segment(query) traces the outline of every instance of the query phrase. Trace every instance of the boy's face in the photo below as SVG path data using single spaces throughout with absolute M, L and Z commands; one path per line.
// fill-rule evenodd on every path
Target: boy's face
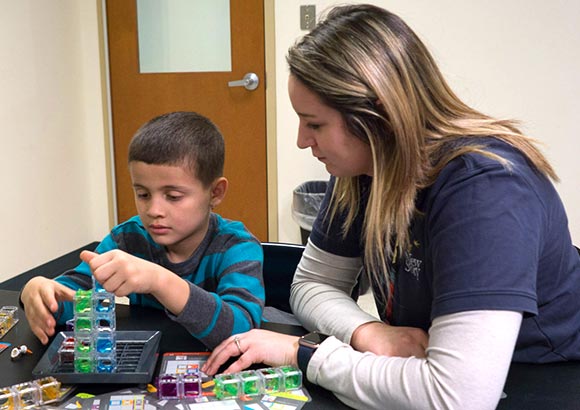
M 211 207 L 217 205 L 213 185 L 207 188 L 185 167 L 179 166 L 147 164 L 139 161 L 133 161 L 128 164 L 135 194 L 135 200 L 138 213 L 146 229 L 156 243 L 166 247 L 170 259 L 174 262 L 182 261 L 188 258 L 197 248 L 207 232 Z M 218 204 L 222 198 L 217 198 Z

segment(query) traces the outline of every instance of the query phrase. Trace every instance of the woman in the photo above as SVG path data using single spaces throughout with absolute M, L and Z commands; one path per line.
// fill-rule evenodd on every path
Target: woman
M 333 177 L 292 284 L 291 305 L 305 327 L 330 336 L 309 335 L 306 340 L 256 329 L 228 339 L 215 349 L 204 370 L 212 375 L 230 356 L 241 356 L 226 370 L 233 373 L 254 363 L 299 365 L 309 380 L 330 390 L 345 403 L 356 408 L 434 408 L 491 409 L 497 407 L 511 360 L 538 363 L 580 359 L 580 257 L 571 242 L 564 208 L 550 180 L 557 181 L 557 175 L 531 139 L 521 134 L 513 121 L 494 119 L 467 106 L 449 88 L 426 47 L 402 20 L 388 11 L 369 5 L 335 7 L 317 27 L 289 50 L 289 96 L 300 119 L 298 147 L 311 149 Z M 369 275 L 381 318 L 381 322 L 363 312 L 349 296 L 362 268 Z

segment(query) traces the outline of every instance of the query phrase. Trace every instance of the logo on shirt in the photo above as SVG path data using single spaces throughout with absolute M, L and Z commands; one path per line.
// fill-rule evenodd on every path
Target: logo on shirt
M 414 248 L 420 248 L 420 243 L 416 240 L 414 240 L 411 246 L 409 251 L 405 252 L 405 260 L 404 271 L 410 273 L 418 282 L 421 271 L 422 263 L 423 261 L 419 259 L 413 257 L 412 253 Z

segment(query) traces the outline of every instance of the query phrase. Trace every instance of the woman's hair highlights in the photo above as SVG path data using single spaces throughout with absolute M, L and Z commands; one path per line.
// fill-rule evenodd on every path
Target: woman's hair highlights
M 476 142 L 459 144 L 454 149 L 444 149 L 447 144 L 460 138 L 490 136 L 505 141 L 523 152 L 537 169 L 552 179 L 557 180 L 555 172 L 536 147 L 533 140 L 521 134 L 514 121 L 495 119 L 479 112 L 462 102 L 447 84 L 429 51 L 414 32 L 396 15 L 376 6 L 368 5 L 350 5 L 332 8 L 315 28 L 289 49 L 287 58 L 290 74 L 319 96 L 324 103 L 340 112 L 350 133 L 369 144 L 373 160 L 373 175 L 370 196 L 366 211 L 363 231 L 365 267 L 380 282 L 386 281 L 387 261 L 397 253 L 404 252 L 408 246 L 408 229 L 415 212 L 415 200 L 418 190 L 431 184 L 445 165 L 454 158 L 468 152 L 476 152 L 492 157 L 509 167 L 506 160 L 484 150 Z M 348 214 L 343 230 L 348 230 L 359 210 L 359 190 L 356 177 L 337 178 L 330 211 L 327 217 L 331 218 L 339 211 Z

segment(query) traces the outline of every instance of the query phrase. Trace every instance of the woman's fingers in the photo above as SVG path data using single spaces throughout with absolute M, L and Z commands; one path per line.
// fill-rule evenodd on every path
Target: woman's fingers
M 246 334 L 241 334 L 232 336 L 226 339 L 214 349 L 207 361 L 202 368 L 203 372 L 209 375 L 215 374 L 222 365 L 232 357 L 239 356 L 240 354 L 241 344 L 240 337 Z

